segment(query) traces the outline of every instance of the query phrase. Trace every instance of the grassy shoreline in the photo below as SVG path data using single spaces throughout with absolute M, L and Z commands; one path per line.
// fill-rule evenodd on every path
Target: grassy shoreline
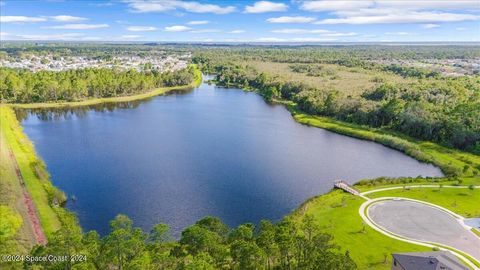
M 144 99 L 163 94 L 175 90 L 186 90 L 199 86 L 203 80 L 201 72 L 195 65 L 194 74 L 194 80 L 190 85 L 160 88 L 141 94 L 129 96 L 93 99 L 74 102 L 40 103 L 24 104 L 0 104 L 0 131 L 2 147 L 2 158 L 7 159 L 7 150 L 11 149 L 19 166 L 27 191 L 31 196 L 37 211 L 41 225 L 48 240 L 54 236 L 55 232 L 62 227 L 67 227 L 80 229 L 76 216 L 72 213 L 59 205 L 66 199 L 64 193 L 55 187 L 51 181 L 44 162 L 38 157 L 33 144 L 23 131 L 13 109 L 18 108 L 28 109 L 41 108 L 73 107 L 93 105 L 103 103 L 125 102 Z M 30 229 L 24 227 L 31 225 L 23 209 L 15 209 L 23 204 L 21 188 L 15 176 L 15 172 L 12 167 L 3 166 L 1 172 L 0 186 L 10 187 L 8 194 L 1 193 L 0 204 L 8 207 L 22 218 L 24 226 L 18 230 L 15 238 L 17 242 L 17 252 L 23 254 L 28 253 L 30 248 L 36 243 Z
M 18 121 L 12 108 L 2 105 L 0 108 L 0 115 L 1 131 L 2 135 L 5 139 L 6 147 L 10 148 L 14 154 L 25 183 L 25 185 L 35 204 L 43 230 L 47 236 L 52 236 L 54 232 L 60 228 L 61 224 L 60 218 L 61 212 L 60 207 L 54 207 L 52 203 L 52 196 L 58 191 L 51 183 L 44 164 L 38 157 L 35 151 L 33 144 L 24 133 Z
M 368 227 L 364 228 L 361 218 L 357 212 L 362 199 L 335 190 L 307 200 L 289 215 L 295 219 L 299 219 L 306 214 L 312 214 L 322 230 L 335 236 L 335 242 L 341 246 L 341 251 L 349 250 L 352 257 L 358 264 L 360 269 L 388 269 L 391 265 L 383 262 L 385 253 L 408 251 L 425 251 L 430 249 L 416 245 L 400 242 L 383 235 Z M 15 154 L 26 155 L 26 162 L 22 163 L 22 174 L 31 177 L 29 191 L 45 190 L 33 197 L 38 209 L 45 207 L 40 216 L 45 231 L 49 236 L 62 224 L 63 216 L 71 215 L 68 211 L 60 207 L 54 207 L 48 204 L 45 188 L 45 179 L 41 179 L 41 175 L 48 175 L 43 164 L 35 153 L 34 146 L 23 132 L 13 113 L 12 107 L 27 108 L 47 108 L 67 106 L 83 106 L 107 102 L 121 102 L 141 99 L 163 94 L 172 90 L 187 89 L 193 87 L 201 82 L 201 71 L 196 70 L 195 82 L 188 86 L 165 88 L 159 89 L 143 94 L 132 96 L 90 100 L 75 102 L 0 105 L 0 116 L 2 132 L 13 130 L 7 143 L 19 145 L 13 148 Z M 289 102 L 279 101 L 288 107 L 296 121 L 300 123 L 329 130 L 340 134 L 373 141 L 401 151 L 419 160 L 429 162 L 438 166 L 443 170 L 454 170 L 455 174 L 461 177 L 467 177 L 472 183 L 480 183 L 480 178 L 473 175 L 480 169 L 473 166 L 480 163 L 480 157 L 475 155 L 443 147 L 432 143 L 415 141 L 411 139 L 399 137 L 382 131 L 370 129 L 319 116 L 307 115 L 297 110 L 295 105 Z M 43 173 L 38 176 L 39 172 L 31 166 L 31 162 L 42 164 Z M 444 178 L 439 180 L 451 183 L 456 183 L 454 179 Z M 49 217 L 56 221 L 56 225 L 49 224 Z M 402 139 L 399 147 L 393 139 Z M 377 187 L 390 185 L 391 183 L 379 183 Z M 430 183 L 434 180 L 422 179 L 423 183 Z M 9 121 L 4 121 L 5 116 Z
M 389 131 L 371 128 L 344 122 L 327 117 L 306 114 L 300 110 L 294 102 L 285 100 L 273 100 L 273 102 L 284 105 L 291 113 L 293 118 L 299 123 L 314 127 L 325 129 L 336 133 L 360 139 L 372 141 L 402 152 L 411 157 L 423 162 L 430 163 L 440 168 L 447 177 L 439 178 L 410 178 L 368 179 L 357 182 L 356 189 L 367 189 L 411 184 L 439 184 L 450 185 L 467 184 L 480 185 L 480 156 L 445 147 L 434 143 L 420 141 Z M 431 251 L 433 249 L 396 240 L 382 234 L 366 225 L 358 213 L 358 209 L 364 200 L 360 197 L 345 193 L 339 190 L 332 190 L 329 192 L 310 198 L 288 215 L 299 223 L 305 215 L 311 215 L 319 226 L 321 231 L 334 236 L 334 243 L 338 244 L 342 252 L 348 251 L 360 269 L 391 269 L 391 253 L 402 252 Z M 445 205 L 446 198 L 436 194 L 438 196 L 420 196 L 424 200 L 434 203 L 439 199 L 441 205 Z M 477 213 L 469 208 L 465 212 L 464 202 L 457 201 L 463 207 L 451 208 L 460 214 L 471 213 Z M 242 90 L 259 93 L 256 89 L 249 88 Z M 420 197 L 417 193 L 406 197 Z M 233 84 L 226 87 L 242 88 Z M 442 195 L 447 195 L 453 192 L 443 192 Z M 471 198 L 476 199 L 477 195 Z M 389 193 L 384 191 L 384 195 Z
M 328 130 L 340 134 L 364 140 L 372 141 L 402 152 L 409 156 L 414 158 L 419 161 L 432 164 L 440 168 L 447 177 L 480 177 L 480 156 L 470 153 L 450 148 L 426 141 L 420 141 L 398 133 L 381 129 L 376 129 L 355 124 L 345 122 L 328 117 L 308 114 L 300 110 L 294 101 L 274 99 L 271 102 L 284 105 L 291 113 L 293 118 L 299 123 Z M 223 87 L 235 87 L 250 92 L 255 92 L 260 94 L 258 90 L 250 87 L 246 88 L 235 84 L 230 84 Z

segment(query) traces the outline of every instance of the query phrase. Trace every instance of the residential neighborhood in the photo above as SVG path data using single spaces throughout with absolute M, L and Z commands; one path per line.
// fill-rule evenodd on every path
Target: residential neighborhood
M 114 68 L 124 70 L 135 69 L 139 71 L 147 69 L 150 70 L 156 70 L 160 72 L 174 71 L 186 68 L 191 55 L 187 54 L 178 55 L 172 54 L 169 55 L 161 54 L 145 57 L 133 55 L 128 55 L 104 57 L 80 56 L 61 56 L 50 54 L 44 56 L 33 54 L 25 54 L 19 57 L 6 57 L 0 58 L 0 67 L 27 69 L 35 72 L 40 71 L 61 71 L 73 69 L 96 68 Z

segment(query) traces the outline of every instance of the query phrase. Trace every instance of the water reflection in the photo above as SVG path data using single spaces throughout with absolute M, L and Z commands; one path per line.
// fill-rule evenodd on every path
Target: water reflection
M 30 116 L 35 116 L 42 121 L 55 121 L 72 119 L 72 117 L 82 118 L 86 116 L 89 111 L 100 112 L 112 112 L 121 109 L 133 109 L 137 108 L 142 104 L 151 102 L 154 97 L 151 97 L 143 99 L 123 102 L 106 102 L 97 104 L 81 106 L 67 106 L 47 108 L 36 108 L 32 109 L 14 108 L 17 118 L 20 122 L 26 119 Z M 163 95 L 183 95 L 193 92 L 193 87 L 192 89 L 176 90 L 171 90 Z
M 147 231 L 155 224 L 162 222 L 170 225 L 175 236 L 179 236 L 182 229 L 207 215 L 217 216 L 230 226 L 248 222 L 258 223 L 262 219 L 278 220 L 308 198 L 326 192 L 332 188 L 332 181 L 339 178 L 352 182 L 365 178 L 407 176 L 442 176 L 440 169 L 421 163 L 399 152 L 375 143 L 361 140 L 298 124 L 283 106 L 267 104 L 261 96 L 239 90 L 221 88 L 203 83 L 197 90 L 175 92 L 146 100 L 84 107 L 20 111 L 24 131 L 34 143 L 37 151 L 48 167 L 53 183 L 70 196 L 76 196 L 76 202 L 67 204 L 67 208 L 76 212 L 84 231 L 94 229 L 104 235 L 108 230 L 108 222 L 118 214 L 125 214 L 132 218 L 135 224 Z

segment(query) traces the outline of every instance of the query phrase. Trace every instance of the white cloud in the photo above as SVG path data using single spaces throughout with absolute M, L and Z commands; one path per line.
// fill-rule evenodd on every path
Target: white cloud
M 222 31 L 218 29 L 197 29 L 195 30 L 191 30 L 190 33 L 217 33 Z
M 284 29 L 278 29 L 272 30 L 273 33 L 290 34 L 297 34 L 314 33 L 326 33 L 330 32 L 329 30 L 319 29 L 304 29 L 290 28 L 286 28 Z
M 267 19 L 267 22 L 274 23 L 307 23 L 315 21 L 315 18 L 311 17 L 297 16 L 289 17 L 291 16 L 284 16 L 280 17 L 272 18 Z
M 198 21 L 191 21 L 186 24 L 193 25 L 202 25 L 207 24 L 210 22 L 206 20 L 202 20 Z
M 435 24 L 425 24 L 421 26 L 423 27 L 421 28 L 428 29 L 437 28 L 441 25 Z
M 186 26 L 177 25 L 173 26 L 165 27 L 164 30 L 168 32 L 183 32 L 191 30 L 191 28 Z
M 84 36 L 82 35 L 84 34 L 74 33 L 66 33 L 62 34 L 50 34 L 52 35 L 45 34 L 47 35 L 39 34 L 28 34 L 14 36 L 21 39 L 32 40 L 77 40 Z
M 394 13 L 378 15 L 352 16 L 341 18 L 325 19 L 314 23 L 317 24 L 380 24 L 403 23 L 420 23 L 443 22 L 454 22 L 470 20 L 476 20 L 480 19 L 480 16 L 475 15 L 471 14 L 461 14 L 424 11 L 426 12 L 415 12 L 401 13 Z
M 238 30 L 233 30 L 228 32 L 228 33 L 233 34 L 241 34 L 247 32 L 245 30 L 237 29 Z
M 178 9 L 182 9 L 189 12 L 196 13 L 208 13 L 225 14 L 233 12 L 237 9 L 233 6 L 222 6 L 211 4 L 202 4 L 198 2 L 192 1 L 163 0 L 128 0 L 126 1 L 133 12 L 138 12 L 142 13 L 151 12 L 163 12 Z
M 457 27 L 456 30 L 458 31 L 462 31 L 467 30 L 467 28 L 463 27 Z
M 300 8 L 307 11 L 329 11 L 350 10 L 354 10 L 371 6 L 374 1 L 351 0 L 352 1 L 333 1 L 330 0 L 326 1 L 304 1 Z
M 273 37 L 263 37 L 258 39 L 255 41 L 262 42 L 285 42 L 283 43 L 292 42 L 299 42 L 297 43 L 306 42 L 325 42 L 338 40 L 334 38 L 324 38 L 312 37 L 308 37 L 294 38 L 288 39 Z
M 137 39 L 143 36 L 139 35 L 122 35 L 121 34 L 120 39 Z
M 319 38 L 311 37 L 308 37 L 304 38 L 294 38 L 288 41 L 291 42 L 322 42 L 335 41 L 338 39 L 332 38 Z
M 336 32 L 323 29 L 302 29 L 288 28 L 286 29 L 276 29 L 271 31 L 272 33 L 289 34 L 320 34 L 321 36 L 328 37 L 334 37 L 351 36 L 355 36 L 358 34 L 354 32 Z
M 286 4 L 282 3 L 278 3 L 267 1 L 259 1 L 254 3 L 254 5 L 245 7 L 245 13 L 259 13 L 274 12 L 278 12 L 285 11 L 289 8 Z
M 417 35 L 415 34 L 417 33 L 402 32 L 386 32 L 385 35 L 401 36 Z
M 128 31 L 135 32 L 144 32 L 153 31 L 157 30 L 157 28 L 152 26 L 130 26 L 126 28 Z
M 353 32 L 333 32 L 335 33 L 330 33 L 322 34 L 322 36 L 333 37 L 341 37 L 354 36 L 358 35 L 357 33 Z
M 44 28 L 54 29 L 58 29 L 83 30 L 94 29 L 107 28 L 110 26 L 107 24 L 65 24 L 67 25 L 63 25 L 46 27 Z
M 303 10 L 328 12 L 335 17 L 326 19 L 316 22 L 316 24 L 381 24 L 404 23 L 425 23 L 452 22 L 472 20 L 478 20 L 480 17 L 475 13 L 480 11 L 480 2 L 477 0 L 469 0 L 465 1 L 461 0 L 456 1 L 444 0 L 365 0 L 351 1 L 305 1 L 301 6 Z M 463 10 L 458 13 L 448 12 L 445 10 Z
M 0 22 L 3 23 L 28 23 L 43 22 L 47 20 L 46 18 L 38 17 L 19 16 L 0 16 Z
M 335 12 L 364 9 L 388 8 L 392 8 L 404 10 L 432 10 L 436 9 L 451 10 L 474 9 L 480 9 L 480 5 L 478 0 L 338 0 L 336 1 L 328 0 L 322 1 L 304 1 L 300 7 L 302 9 L 308 11 L 330 11 Z
M 55 21 L 62 22 L 75 22 L 87 20 L 87 18 L 81 17 L 72 16 L 68 15 L 59 15 L 55 16 L 52 16 L 48 17 Z
M 109 6 L 113 6 L 114 4 L 111 2 L 108 2 L 104 3 L 89 3 L 90 6 L 105 7 Z
M 273 37 L 261 37 L 263 38 L 258 38 L 257 41 L 264 42 L 284 42 L 287 40 L 285 39 Z
M 480 9 L 480 3 L 476 0 L 376 0 L 376 5 L 382 6 L 398 8 L 414 10 L 427 9 L 448 9 L 452 10 L 469 9 Z
M 94 41 L 103 40 L 103 38 L 102 37 L 94 36 L 88 36 L 80 38 L 80 40 L 87 41 Z

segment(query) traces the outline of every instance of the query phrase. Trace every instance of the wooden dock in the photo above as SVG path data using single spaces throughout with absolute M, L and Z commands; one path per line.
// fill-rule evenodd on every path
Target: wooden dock
M 360 195 L 360 192 L 351 186 L 346 182 L 342 180 L 337 180 L 339 181 L 335 181 L 334 186 L 336 188 L 341 189 L 345 191 L 354 195 Z

